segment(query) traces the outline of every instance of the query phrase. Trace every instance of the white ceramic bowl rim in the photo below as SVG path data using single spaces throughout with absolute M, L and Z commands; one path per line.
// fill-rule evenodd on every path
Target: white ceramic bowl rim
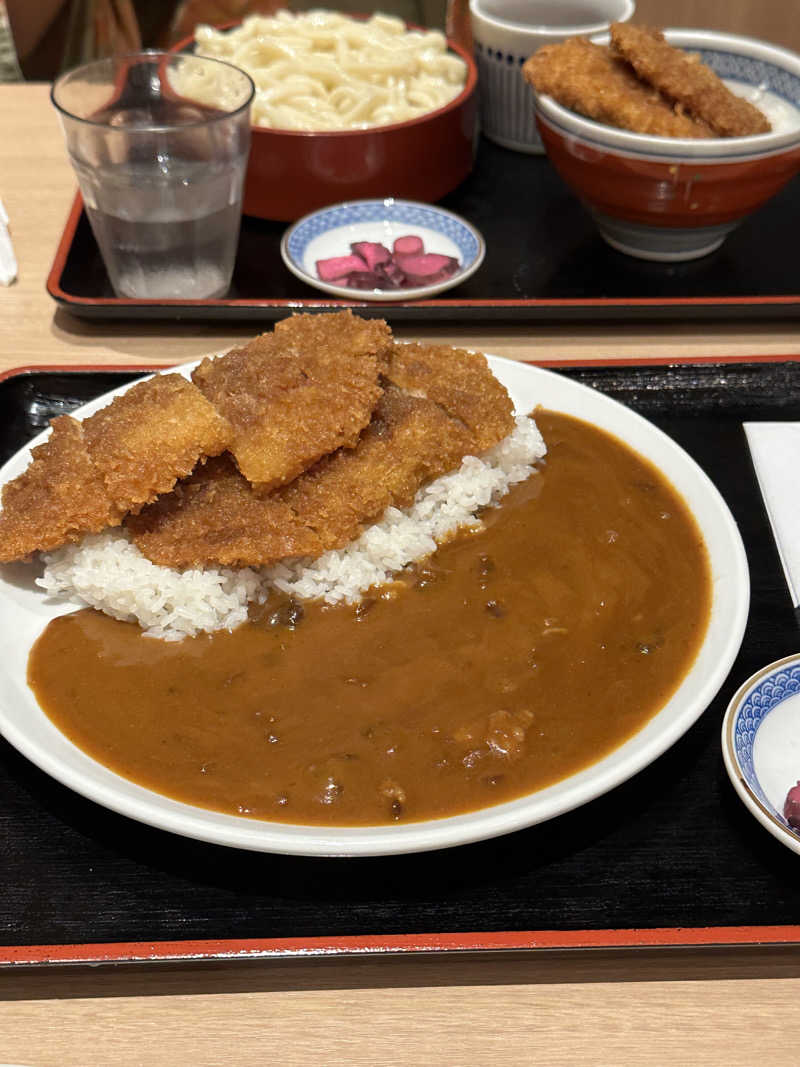
M 666 161 L 681 161 L 688 156 L 695 162 L 729 162 L 758 158 L 780 153 L 788 148 L 800 145 L 800 127 L 783 133 L 773 132 L 749 136 L 703 140 L 664 137 L 636 133 L 607 125 L 582 116 L 560 104 L 548 95 L 534 93 L 537 110 L 541 119 L 553 128 L 573 139 L 578 139 L 600 149 L 612 149 L 620 155 Z M 749 37 L 706 30 L 684 29 L 668 29 L 663 32 L 670 43 L 678 47 L 704 49 L 710 52 L 726 52 L 763 61 L 798 79 L 798 99 L 788 101 L 800 110 L 800 55 L 778 46 Z M 595 43 L 608 43 L 608 34 L 593 37 Z M 781 95 L 777 88 L 770 90 Z
M 612 21 L 628 21 L 635 12 L 635 3 L 631 0 L 620 0 L 620 13 L 612 18 L 598 20 L 588 23 L 578 23 L 568 26 L 557 24 L 526 25 L 488 13 L 480 6 L 480 0 L 470 0 L 469 7 L 472 18 L 500 31 L 511 32 L 521 42 L 528 40 L 533 44 L 542 43 L 543 39 L 565 38 L 569 36 L 596 34 L 607 29 Z

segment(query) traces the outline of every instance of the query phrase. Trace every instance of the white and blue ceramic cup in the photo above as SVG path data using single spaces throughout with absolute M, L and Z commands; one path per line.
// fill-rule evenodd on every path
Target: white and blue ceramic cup
M 528 153 L 543 153 L 543 147 L 536 128 L 533 91 L 524 79 L 521 70 L 523 63 L 542 45 L 556 43 L 577 35 L 588 36 L 607 31 L 611 23 L 630 20 L 635 10 L 634 0 L 470 0 L 470 15 L 479 80 L 481 131 L 491 140 L 507 148 Z

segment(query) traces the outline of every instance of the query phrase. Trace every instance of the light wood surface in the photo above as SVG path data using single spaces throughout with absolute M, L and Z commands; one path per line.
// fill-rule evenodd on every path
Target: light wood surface
M 372 1064 L 550 1064 L 701 1064 L 749 1065 L 761 1059 L 778 1067 L 798 1063 L 800 951 L 751 949 L 734 952 L 635 952 L 365 960 L 269 962 L 250 967 L 118 968 L 110 973 L 82 970 L 0 972 L 0 1061 L 37 1067 L 159 1065 Z M 9 213 L 20 269 L 18 282 L 0 292 L 0 371 L 22 365 L 148 364 L 178 362 L 221 350 L 255 331 L 253 326 L 83 323 L 55 307 L 45 290 L 45 278 L 75 189 L 45 85 L 0 87 L 0 192 Z M 399 335 L 455 340 L 510 357 L 539 360 L 707 358 L 760 355 L 800 355 L 800 331 L 792 324 L 726 325 L 685 323 L 666 327 L 568 326 L 398 330 Z
M 800 52 L 800 26 L 795 5 L 784 0 L 668 0 L 636 0 L 635 21 L 645 24 L 676 27 L 706 28 L 748 35 Z
M 0 1052 L 9 1063 L 40 1067 L 290 1067 L 312 1065 L 359 1067 L 474 1067 L 478 1065 L 590 1067 L 750 1067 L 760 1061 L 775 1067 L 796 1067 L 800 1025 L 795 1008 L 800 981 L 800 955 L 796 950 L 754 950 L 552 954 L 333 960 L 161 970 L 0 975 Z

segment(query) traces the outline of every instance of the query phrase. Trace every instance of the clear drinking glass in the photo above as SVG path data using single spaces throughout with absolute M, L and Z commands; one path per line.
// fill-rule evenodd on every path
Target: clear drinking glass
M 59 113 L 69 153 L 92 228 L 116 295 L 138 299 L 208 299 L 224 295 L 230 286 L 240 226 L 243 183 L 250 144 L 250 106 L 255 88 L 247 73 L 221 61 L 184 54 L 145 52 L 90 63 L 58 78 L 50 96 Z

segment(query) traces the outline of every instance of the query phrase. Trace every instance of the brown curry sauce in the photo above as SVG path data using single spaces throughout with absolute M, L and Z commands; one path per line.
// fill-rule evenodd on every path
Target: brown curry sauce
M 73 742 L 104 765 L 150 789 L 199 806 L 281 822 L 351 825 L 420 820 L 464 812 L 515 798 L 558 781 L 601 758 L 629 738 L 665 703 L 691 665 L 706 629 L 710 607 L 710 572 L 703 540 L 685 505 L 656 470 L 615 439 L 581 421 L 539 410 L 535 416 L 549 449 L 541 471 L 484 514 L 485 530 L 461 535 L 356 608 L 275 600 L 240 629 L 169 643 L 143 637 L 137 627 L 86 610 L 50 622 L 29 656 L 29 682 L 42 708 Z

